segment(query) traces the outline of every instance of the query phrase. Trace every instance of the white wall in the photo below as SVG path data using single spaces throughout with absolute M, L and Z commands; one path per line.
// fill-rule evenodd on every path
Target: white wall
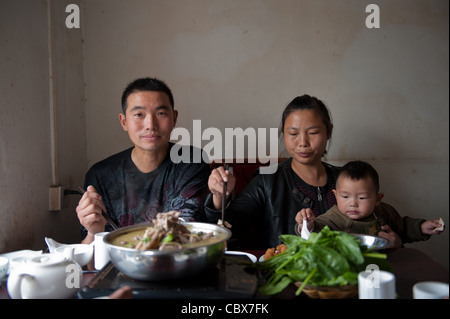
M 58 212 L 49 212 L 49 188 L 52 184 L 52 174 L 50 136 L 50 96 L 48 50 L 48 13 L 46 1 L 26 0 L 0 0 L 0 182 L 0 253 L 22 249 L 45 249 L 44 237 L 48 236 L 63 242 L 77 242 L 80 238 L 80 226 L 74 209 L 79 198 L 74 195 L 66 197 L 63 202 L 63 209 Z M 65 15 L 65 4 L 70 2 L 58 1 L 54 7 L 54 34 L 55 74 L 57 125 L 57 173 L 59 184 L 72 188 L 82 185 L 86 168 L 86 131 L 84 115 L 84 96 L 81 39 L 81 31 L 70 32 L 64 27 Z
M 88 154 L 89 165 L 129 145 L 128 137 L 121 129 L 117 119 L 121 92 L 128 82 L 139 76 L 157 76 L 167 81 L 174 93 L 176 107 L 180 113 L 178 126 L 191 130 L 193 119 L 202 119 L 202 128 L 217 127 L 224 133 L 225 127 L 278 127 L 282 111 L 287 103 L 296 96 L 306 93 L 320 97 L 331 110 L 335 127 L 328 158 L 330 162 L 341 163 L 354 159 L 368 160 L 379 170 L 386 202 L 393 204 L 403 215 L 428 218 L 443 218 L 448 222 L 449 211 L 448 154 L 449 121 L 448 66 L 448 1 L 367 1 L 353 0 L 331 1 L 221 1 L 108 1 L 85 2 L 84 32 L 85 36 Z M 424 243 L 411 245 L 422 248 L 442 263 L 448 265 L 448 231 Z M 369 29 L 365 27 L 366 7 L 370 3 L 378 3 L 381 13 L 381 29 Z
M 261 128 L 279 127 L 282 110 L 295 96 L 307 93 L 321 98 L 331 110 L 335 127 L 328 158 L 331 163 L 343 163 L 354 158 L 370 161 L 379 171 L 386 202 L 393 204 L 401 214 L 427 218 L 449 217 L 448 146 L 449 134 L 448 53 L 448 0 L 383 0 L 371 1 L 349 0 L 245 0 L 191 0 L 187 1 L 139 0 L 127 1 L 111 0 L 81 1 L 82 45 L 79 37 L 59 26 L 60 39 L 68 39 L 59 49 L 68 58 L 60 66 L 69 82 L 68 69 L 75 72 L 75 89 L 66 82 L 65 88 L 76 93 L 74 98 L 62 95 L 71 106 L 64 109 L 75 113 L 80 125 L 69 125 L 64 141 L 74 141 L 78 164 L 75 170 L 70 164 L 60 170 L 77 185 L 88 167 L 97 161 L 130 145 L 127 135 L 122 131 L 117 118 L 122 90 L 131 81 L 140 76 L 155 76 L 167 81 L 175 96 L 175 105 L 180 114 L 178 126 L 191 129 L 194 119 L 202 119 L 202 128 L 217 127 L 223 132 L 226 127 Z M 36 10 L 1 0 L 9 5 L 1 20 L 16 13 L 25 23 L 25 27 L 9 18 L 8 28 L 25 35 L 25 42 L 42 46 L 35 54 L 26 53 L 24 59 L 40 58 L 42 82 L 46 80 L 45 27 L 34 28 L 44 43 L 27 34 Z M 410 245 L 424 250 L 434 258 L 448 267 L 448 231 L 428 242 Z M 18 114 L 10 111 L 1 126 L 2 168 L 4 162 L 5 136 L 16 145 L 29 144 L 4 126 Z M 378 3 L 381 13 L 381 29 L 369 29 L 365 27 L 366 7 L 370 3 Z M 23 170 L 29 163 L 20 163 L 21 153 L 13 153 L 8 145 L 8 170 Z M 1 111 L 6 100 L 20 100 L 8 86 L 9 81 L 2 84 Z M 18 65 L 2 58 L 0 63 L 8 65 L 8 78 L 25 77 L 26 72 L 15 74 Z M 46 202 L 46 180 L 40 187 L 41 210 Z M 85 107 L 79 100 L 83 66 Z M 42 135 L 48 134 L 48 117 L 45 113 L 42 126 Z M 48 166 L 48 158 L 41 163 L 32 163 L 30 170 Z M 43 113 L 47 111 L 48 94 L 41 94 Z M 48 89 L 44 82 L 32 87 L 34 91 L 42 92 Z M 39 149 L 48 148 L 47 138 L 37 142 Z M 11 209 L 0 208 L 0 216 L 9 215 Z M 64 17 L 64 3 L 59 5 L 58 13 Z M 80 63 L 79 48 L 83 49 L 84 61 Z M 20 54 L 18 43 L 10 52 Z M 20 98 L 35 101 L 35 94 Z M 41 12 L 40 18 L 45 25 L 45 12 Z M 48 167 L 41 173 L 48 177 Z M 70 52 L 76 52 L 75 58 L 71 58 Z M 24 107 L 28 115 L 29 102 Z M 0 198 L 2 204 L 8 194 Z M 45 8 L 45 2 L 36 2 Z M 20 130 L 30 126 L 24 123 Z

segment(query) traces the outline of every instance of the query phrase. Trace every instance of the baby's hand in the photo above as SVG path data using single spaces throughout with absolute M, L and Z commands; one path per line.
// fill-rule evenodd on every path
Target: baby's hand
M 428 220 L 422 223 L 421 226 L 421 230 L 423 234 L 430 235 L 440 234 L 444 229 L 444 224 L 442 220 L 443 219 L 437 220 L 438 219 L 434 220 Z
M 305 208 L 298 212 L 295 218 L 295 220 L 300 226 L 300 230 L 303 225 L 303 220 L 305 220 L 306 218 L 308 225 L 308 229 L 311 230 L 313 228 L 314 224 L 315 217 L 311 209 L 309 208 Z

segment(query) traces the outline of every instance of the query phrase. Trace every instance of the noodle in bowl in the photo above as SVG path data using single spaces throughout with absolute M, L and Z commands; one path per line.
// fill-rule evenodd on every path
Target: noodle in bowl
M 213 232 L 213 237 L 207 240 L 188 245 L 179 249 L 167 250 L 160 250 L 156 249 L 144 250 L 122 246 L 117 244 L 117 238 L 133 232 L 140 231 L 144 232 L 152 224 L 142 224 L 125 227 L 113 231 L 104 237 L 104 242 L 108 250 L 111 261 L 117 269 L 127 276 L 134 279 L 148 281 L 161 281 L 178 279 L 189 276 L 195 275 L 206 269 L 214 266 L 220 261 L 224 254 L 226 246 L 226 242 L 231 236 L 231 231 L 223 227 L 214 224 L 195 222 L 181 223 L 192 232 Z

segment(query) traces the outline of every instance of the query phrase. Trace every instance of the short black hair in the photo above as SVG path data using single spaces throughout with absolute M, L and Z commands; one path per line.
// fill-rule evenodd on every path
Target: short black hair
M 298 96 L 291 101 L 286 107 L 282 115 L 281 127 L 280 128 L 280 133 L 283 134 L 284 129 L 284 125 L 287 117 L 293 112 L 298 110 L 311 109 L 317 110 L 326 126 L 328 136 L 332 137 L 331 136 L 332 129 L 333 125 L 329 111 L 324 103 L 319 99 L 313 96 L 305 94 L 301 96 Z
M 135 80 L 128 85 L 123 92 L 121 100 L 122 108 L 124 114 L 126 113 L 127 103 L 127 99 L 129 95 L 136 92 L 147 91 L 151 91 L 162 92 L 166 93 L 169 98 L 170 104 L 174 110 L 174 99 L 171 91 L 167 84 L 156 78 L 152 78 L 148 77 L 146 78 L 140 78 Z
M 353 180 L 359 180 L 369 178 L 372 180 L 375 187 L 377 194 L 379 191 L 379 176 L 377 172 L 372 165 L 366 162 L 362 161 L 350 161 L 343 166 L 338 174 L 336 184 L 341 176 L 348 177 Z

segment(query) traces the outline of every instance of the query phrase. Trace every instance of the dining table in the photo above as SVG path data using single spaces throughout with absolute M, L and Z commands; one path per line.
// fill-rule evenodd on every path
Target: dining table
M 389 249 L 378 251 L 386 254 L 387 260 L 392 267 L 393 274 L 395 275 L 397 298 L 400 299 L 413 299 L 413 287 L 416 283 L 426 281 L 432 281 L 449 283 L 449 269 L 434 260 L 424 252 L 418 249 L 402 247 L 402 248 Z M 296 298 L 307 297 L 304 294 L 297 297 L 295 297 L 295 290 L 299 287 L 292 285 L 284 290 L 279 297 L 283 298 Z M 257 256 L 263 255 L 265 251 L 248 251 Z
M 449 282 L 449 272 L 447 268 L 434 260 L 424 252 L 415 248 L 401 247 L 403 248 L 388 249 L 379 252 L 387 254 L 387 261 L 391 264 L 393 272 L 395 276 L 397 296 L 398 299 L 413 299 L 413 294 L 412 292 L 414 284 L 425 281 Z M 277 295 L 276 298 L 280 299 L 305 299 L 310 298 L 303 294 L 295 296 L 296 287 L 293 284 Z M 89 271 L 85 270 L 83 274 L 81 285 L 83 287 L 88 287 L 93 281 L 98 280 L 99 275 L 99 271 Z M 1 279 L 0 294 L 0 299 L 10 299 L 7 289 L 7 277 Z M 244 253 L 255 255 L 258 261 L 264 254 L 265 250 L 245 250 Z M 251 296 L 252 299 L 269 298 L 266 296 L 262 296 L 257 292 Z

